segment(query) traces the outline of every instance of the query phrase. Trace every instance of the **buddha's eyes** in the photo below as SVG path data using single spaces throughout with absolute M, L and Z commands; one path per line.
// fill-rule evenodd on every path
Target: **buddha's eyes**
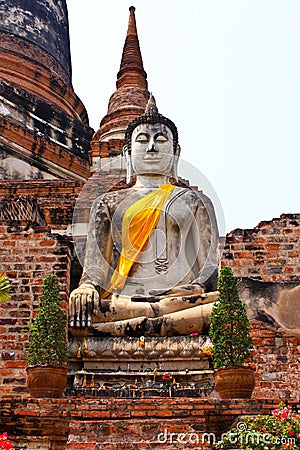
M 168 141 L 168 137 L 164 134 L 161 133 L 159 134 L 155 137 L 155 141 L 159 143 L 163 143 L 167 141 Z
M 149 136 L 147 134 L 141 133 L 136 137 L 136 142 L 143 143 L 147 143 L 149 140 Z
M 150 141 L 150 137 L 149 135 L 144 133 L 139 133 L 136 138 L 136 142 L 137 142 L 145 144 L 149 142 Z M 168 136 L 162 133 L 159 133 L 154 136 L 154 141 L 157 143 L 164 143 L 168 141 Z

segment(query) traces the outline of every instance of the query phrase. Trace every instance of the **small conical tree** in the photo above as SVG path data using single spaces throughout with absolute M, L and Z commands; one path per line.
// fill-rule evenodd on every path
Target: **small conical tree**
M 246 313 L 246 309 L 239 297 L 237 285 L 237 281 L 232 271 L 229 267 L 225 266 L 221 268 L 218 280 L 218 288 L 219 294 L 213 307 L 210 319 L 210 336 L 213 344 L 212 355 L 215 368 L 237 366 L 241 366 L 244 362 L 250 358 L 250 351 L 252 347 L 252 340 L 250 334 L 250 323 Z
M 58 292 L 60 290 L 57 276 L 52 274 L 45 277 L 42 288 L 42 292 L 40 300 L 40 308 L 34 323 L 30 328 L 29 343 L 27 353 L 27 360 L 29 365 L 37 365 L 35 364 L 60 366 L 67 362 L 67 348 L 66 331 L 67 319 L 66 312 L 61 306 L 62 299 Z
M 0 272 L 0 302 L 5 302 L 9 300 L 12 292 L 10 280 L 8 278 L 3 272 Z

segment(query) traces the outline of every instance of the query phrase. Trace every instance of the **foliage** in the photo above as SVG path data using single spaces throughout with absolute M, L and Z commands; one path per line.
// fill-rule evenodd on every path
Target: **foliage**
M 10 281 L 6 275 L 2 272 L 0 272 L 0 302 L 5 302 L 9 300 L 12 292 Z
M 29 345 L 27 352 L 27 360 L 29 365 L 35 365 L 35 364 L 60 366 L 67 361 L 67 350 L 66 331 L 67 319 L 66 312 L 61 306 L 62 299 L 59 294 L 59 285 L 57 276 L 53 274 L 49 274 L 43 281 L 42 292 L 40 300 L 40 308 L 35 321 L 30 327 Z
M 221 268 L 218 281 L 218 285 L 217 289 L 219 292 L 217 299 L 212 309 L 210 329 L 209 333 L 213 344 L 212 353 L 213 363 L 215 368 L 223 367 L 240 366 L 250 358 L 250 350 L 253 344 L 250 335 L 250 324 L 246 313 L 246 309 L 239 297 L 237 285 L 237 281 L 232 271 L 229 267 L 225 266 Z
M 300 414 L 292 412 L 291 408 L 281 404 L 280 408 L 273 410 L 271 415 L 260 415 L 256 417 L 247 417 L 234 428 L 224 435 L 222 441 L 218 442 L 215 447 L 218 449 L 229 449 L 233 447 L 245 450 L 253 449 L 254 450 L 267 450 L 287 449 L 300 450 Z
M 8 439 L 8 435 L 5 431 L 4 433 L 0 435 L 0 449 L 9 450 L 14 450 L 12 442 L 9 440 Z

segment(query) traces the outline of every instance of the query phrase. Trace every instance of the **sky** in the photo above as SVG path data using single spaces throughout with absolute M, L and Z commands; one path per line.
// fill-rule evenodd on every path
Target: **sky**
M 67 0 L 69 14 L 73 83 L 75 91 L 86 107 L 92 127 L 96 130 L 107 109 L 109 98 L 114 91 L 127 29 L 130 5 L 135 5 L 137 26 L 144 67 L 148 75 L 149 91 L 153 92 L 160 112 L 177 124 L 181 148 L 182 168 L 181 175 L 200 187 L 214 202 L 222 234 L 237 228 L 254 228 L 261 220 L 270 220 L 284 213 L 300 213 L 300 184 L 299 180 L 300 160 L 300 25 L 300 0 L 135 0 L 131 3 L 124 0 Z

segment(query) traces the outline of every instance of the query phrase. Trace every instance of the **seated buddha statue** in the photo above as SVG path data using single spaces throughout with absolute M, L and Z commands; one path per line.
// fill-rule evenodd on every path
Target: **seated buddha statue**
M 129 123 L 125 136 L 124 156 L 126 161 L 128 187 L 103 194 L 94 201 L 90 214 L 83 272 L 78 288 L 71 293 L 69 301 L 69 324 L 74 333 L 86 329 L 97 335 L 125 336 L 129 335 L 181 335 L 205 331 L 208 326 L 212 304 L 216 297 L 218 232 L 214 209 L 210 199 L 201 192 L 177 182 L 177 170 L 180 153 L 177 129 L 173 122 L 159 113 L 153 96 L 151 95 L 144 114 Z

